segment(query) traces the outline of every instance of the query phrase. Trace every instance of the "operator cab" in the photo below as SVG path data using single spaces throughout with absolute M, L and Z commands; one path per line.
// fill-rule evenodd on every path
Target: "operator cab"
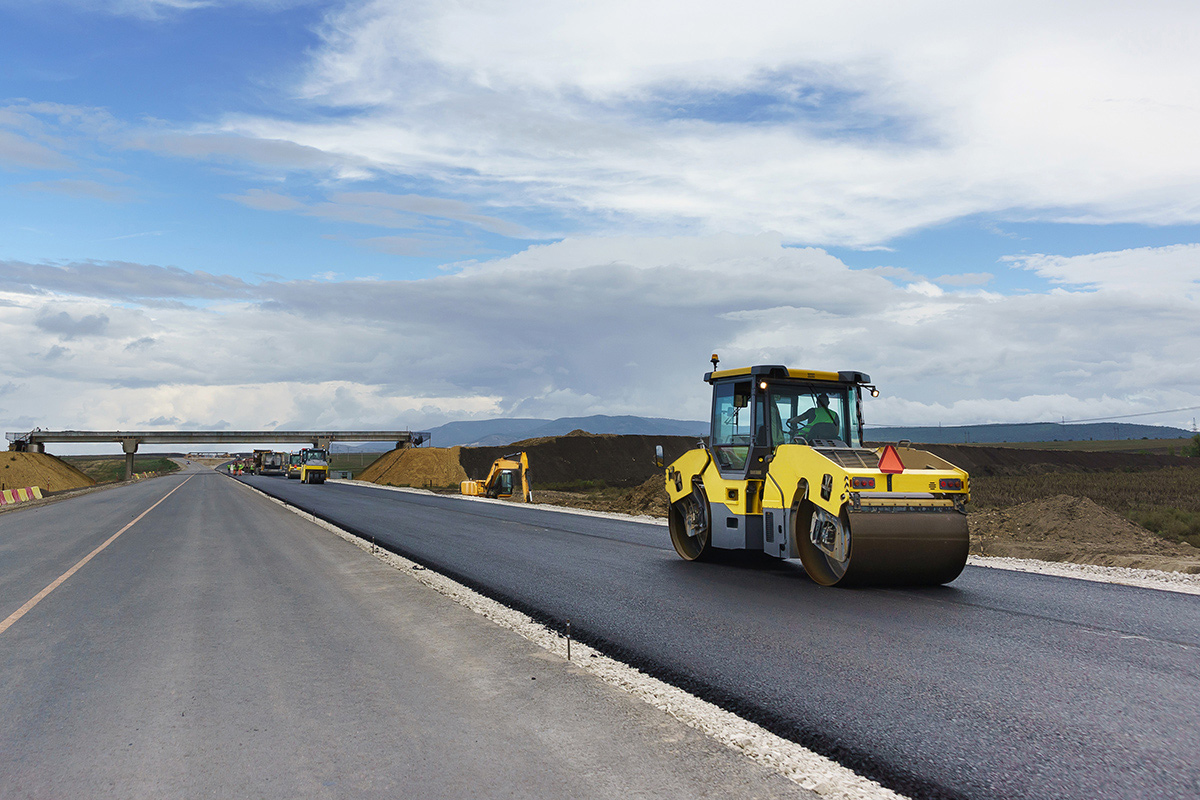
M 719 470 L 728 477 L 734 474 L 748 478 L 765 476 L 767 465 L 780 445 L 801 444 L 822 448 L 857 448 L 862 446 L 861 386 L 869 383 L 869 377 L 859 372 L 816 372 L 790 369 L 777 365 L 762 365 L 747 368 L 715 371 L 704 376 L 713 387 L 712 420 L 710 448 Z

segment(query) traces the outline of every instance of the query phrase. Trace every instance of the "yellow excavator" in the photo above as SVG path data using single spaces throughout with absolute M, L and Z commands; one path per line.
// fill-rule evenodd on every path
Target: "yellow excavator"
M 877 448 L 863 446 L 863 394 L 879 395 L 866 373 L 810 371 L 769 364 L 718 371 L 718 356 L 712 355 L 713 370 L 704 376 L 713 389 L 710 439 L 666 466 L 661 446 L 656 449 L 655 465 L 666 469 L 670 535 L 678 555 L 688 561 L 712 560 L 734 550 L 759 551 L 780 559 L 799 559 L 808 575 L 819 585 L 934 585 L 952 582 L 964 569 L 968 552 L 966 505 L 969 499 L 969 474 L 931 453 L 913 448 L 906 441 Z
M 522 451 L 517 453 L 506 455 L 494 461 L 486 478 L 482 480 L 468 480 L 460 482 L 460 494 L 470 496 L 485 496 L 491 498 L 511 499 L 520 502 L 533 503 L 527 454 Z

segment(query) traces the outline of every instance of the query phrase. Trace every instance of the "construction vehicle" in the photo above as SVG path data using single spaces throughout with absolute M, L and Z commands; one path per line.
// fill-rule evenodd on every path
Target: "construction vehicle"
M 532 502 L 532 497 L 528 459 L 526 452 L 522 451 L 500 457 L 493 462 L 486 478 L 482 480 L 468 480 L 460 482 L 460 494 L 470 496 L 485 496 L 490 498 L 511 499 L 521 502 Z
M 300 452 L 293 452 L 288 455 L 286 470 L 286 477 L 289 479 L 300 478 L 301 467 L 302 463 L 302 457 Z
M 320 448 L 303 448 L 300 452 L 300 464 L 299 477 L 302 483 L 311 484 L 323 484 L 327 478 L 329 470 L 329 457 L 326 451 Z
M 287 454 L 279 452 L 266 452 L 257 459 L 258 463 L 257 474 L 264 475 L 283 475 L 286 470 L 286 466 Z
M 879 395 L 867 374 L 854 371 L 831 372 L 800 370 L 772 364 L 717 371 L 718 356 L 712 356 L 713 370 L 704 376 L 713 389 L 710 439 L 666 466 L 669 532 L 678 555 L 689 561 L 711 560 L 735 550 L 758 551 L 780 559 L 799 559 L 808 575 L 819 585 L 935 585 L 953 581 L 965 566 L 969 546 L 965 506 L 969 499 L 969 475 L 941 458 L 902 442 L 873 449 L 863 446 L 863 392 Z M 655 465 L 664 467 L 661 446 L 656 449 Z

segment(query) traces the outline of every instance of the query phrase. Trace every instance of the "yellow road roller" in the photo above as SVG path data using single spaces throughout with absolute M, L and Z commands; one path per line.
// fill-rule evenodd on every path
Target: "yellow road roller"
M 799 559 L 810 578 L 823 586 L 886 585 L 937 585 L 953 581 L 965 567 L 968 551 L 967 507 L 970 479 L 965 471 L 928 452 L 912 448 L 907 442 L 873 448 L 863 447 L 863 394 L 879 395 L 867 374 L 855 371 L 814 371 L 767 365 L 718 370 L 718 357 L 712 356 L 713 370 L 704 375 L 712 390 L 711 437 L 667 466 L 659 446 L 655 464 L 666 469 L 670 537 L 679 556 L 688 561 L 711 560 L 733 551 L 759 551 L 778 559 Z
M 329 469 L 329 458 L 327 452 L 321 448 L 302 448 L 300 454 L 299 478 L 303 484 L 323 484 L 328 477 Z

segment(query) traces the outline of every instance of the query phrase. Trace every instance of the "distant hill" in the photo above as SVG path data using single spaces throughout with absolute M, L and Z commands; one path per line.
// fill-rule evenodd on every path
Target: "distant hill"
M 1074 441 L 1108 441 L 1134 439 L 1171 439 L 1190 438 L 1194 433 L 1180 428 L 1126 423 L 1089 423 L 1073 424 L 1040 423 L 934 427 L 878 427 L 868 426 L 864 437 L 871 442 L 894 442 L 905 438 L 915 443 L 942 444 L 1027 442 Z

